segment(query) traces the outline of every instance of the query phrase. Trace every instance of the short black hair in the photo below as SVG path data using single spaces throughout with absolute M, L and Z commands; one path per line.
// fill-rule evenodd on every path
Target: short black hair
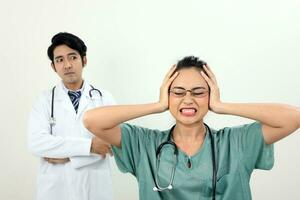
M 51 44 L 48 48 L 47 53 L 49 58 L 53 63 L 54 61 L 54 57 L 53 52 L 56 47 L 60 45 L 66 45 L 70 48 L 75 50 L 78 51 L 81 57 L 82 60 L 86 54 L 87 48 L 84 42 L 78 37 L 70 33 L 64 32 L 60 32 L 53 36 L 51 40 Z
M 179 70 L 187 68 L 191 68 L 193 67 L 199 70 L 200 71 L 204 70 L 203 69 L 203 66 L 207 64 L 205 61 L 201 60 L 197 57 L 193 56 L 187 56 L 183 58 L 184 59 L 179 60 L 176 66 L 176 70 L 174 71 L 179 71 Z

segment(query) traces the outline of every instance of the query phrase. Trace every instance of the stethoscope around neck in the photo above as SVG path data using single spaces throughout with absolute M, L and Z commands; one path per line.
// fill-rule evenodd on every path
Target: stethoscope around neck
M 56 123 L 56 121 L 54 117 L 54 104 L 55 88 L 56 88 L 55 85 L 52 89 L 51 105 L 51 113 L 49 121 L 50 125 L 50 133 L 52 136 L 52 129 L 53 127 Z M 99 94 L 102 99 L 102 94 L 100 90 L 96 88 L 95 88 L 91 85 L 90 84 L 91 88 L 89 91 L 89 96 L 91 100 L 93 96 L 92 92 L 93 94 L 94 90 L 95 92 L 99 93 Z
M 156 151 L 156 170 L 157 170 L 155 174 L 155 185 L 153 188 L 154 191 L 156 191 L 160 192 L 166 190 L 172 190 L 173 188 L 173 184 L 175 173 L 176 166 L 178 162 L 178 148 L 176 144 L 171 140 L 171 138 L 175 124 L 171 129 L 167 140 L 159 145 Z M 165 187 L 161 186 L 158 181 L 158 171 L 160 162 L 160 158 L 161 152 L 164 146 L 167 146 L 165 145 L 170 145 L 172 146 L 174 150 L 173 155 L 175 159 L 175 164 L 174 162 L 172 170 L 171 172 L 171 176 L 168 185 Z M 212 199 L 215 200 L 216 192 L 217 173 L 216 166 L 215 149 L 215 145 L 213 136 L 211 131 L 208 125 L 204 123 L 205 126 L 208 131 L 210 137 L 211 149 L 211 154 L 213 170 L 212 179 Z

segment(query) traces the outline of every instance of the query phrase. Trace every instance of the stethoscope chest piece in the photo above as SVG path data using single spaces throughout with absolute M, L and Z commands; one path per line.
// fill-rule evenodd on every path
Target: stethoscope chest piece
M 173 126 L 170 131 L 167 141 L 164 142 L 160 144 L 156 150 L 156 165 L 155 180 L 154 179 L 155 186 L 153 187 L 153 191 L 156 191 L 161 192 L 165 190 L 172 190 L 173 188 L 173 183 L 175 174 L 175 170 L 177 166 L 178 158 L 178 148 L 176 144 L 171 140 L 171 136 L 174 128 L 176 126 Z M 171 174 L 168 185 L 165 187 L 160 186 L 158 179 L 158 172 L 160 163 L 160 159 L 161 153 L 164 147 L 165 146 L 172 146 L 173 148 L 173 156 L 175 157 L 175 161 L 171 170 Z M 214 138 L 212 133 L 208 125 L 204 124 L 205 125 L 209 135 L 210 136 L 211 150 L 212 168 L 213 166 L 212 172 L 213 170 L 212 183 L 212 199 L 215 200 L 216 194 L 217 171 L 217 168 L 215 152 L 215 147 Z

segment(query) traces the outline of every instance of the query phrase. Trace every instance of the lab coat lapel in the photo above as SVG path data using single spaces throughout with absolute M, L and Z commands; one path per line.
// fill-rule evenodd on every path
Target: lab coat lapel
M 81 115 L 86 109 L 89 104 L 93 102 L 92 101 L 89 95 L 89 91 L 92 89 L 90 85 L 86 82 L 85 83 L 85 84 L 82 95 L 80 99 L 77 115 L 77 116 L 81 116 Z
M 64 91 L 62 83 L 61 83 L 57 85 L 55 91 L 55 98 L 54 96 L 55 100 L 54 99 L 55 103 L 57 101 L 60 105 L 61 103 L 61 106 L 69 112 L 74 112 L 72 113 L 76 114 L 75 111 L 75 110 L 69 97 L 67 93 Z

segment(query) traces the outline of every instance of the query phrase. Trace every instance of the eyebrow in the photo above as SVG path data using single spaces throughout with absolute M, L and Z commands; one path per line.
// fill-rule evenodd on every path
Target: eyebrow
M 208 89 L 202 86 L 197 86 L 199 87 L 195 87 L 190 90 L 203 89 Z M 181 89 L 186 90 L 186 88 L 178 86 L 176 86 L 171 89 Z
M 72 53 L 67 54 L 67 56 L 76 55 L 77 57 L 78 54 L 74 52 L 70 52 Z M 53 59 L 63 58 L 63 56 L 61 55 L 57 56 Z

